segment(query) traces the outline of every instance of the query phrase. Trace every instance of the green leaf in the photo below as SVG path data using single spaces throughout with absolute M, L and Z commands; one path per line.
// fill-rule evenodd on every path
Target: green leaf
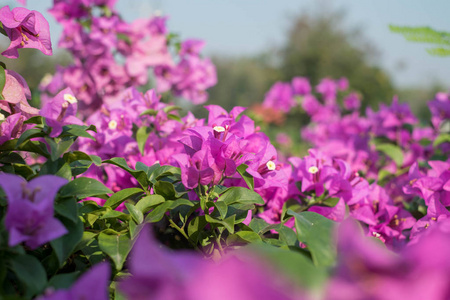
M 235 245 L 244 245 L 249 243 L 253 243 L 260 242 L 262 241 L 261 237 L 256 233 L 252 231 L 240 231 L 236 233 L 229 236 L 228 237 L 226 242 L 228 246 Z
M 237 167 L 237 170 L 244 180 L 249 188 L 249 189 L 254 190 L 254 177 L 246 171 L 248 167 L 249 166 L 245 164 L 241 164 L 241 165 Z
M 173 111 L 177 111 L 182 110 L 182 108 L 178 106 L 173 105 L 169 105 L 165 107 L 164 108 L 163 110 L 166 114 Z
M 41 116 L 35 116 L 28 119 L 29 120 L 24 121 L 24 124 L 30 124 L 43 125 L 43 117 Z
M 26 165 L 26 163 L 25 161 L 20 154 L 13 152 L 7 152 L 0 155 L 0 163 L 5 164 L 13 164 L 13 163 Z
M 206 216 L 197 216 L 190 221 L 187 229 L 189 238 L 196 244 L 199 240 L 199 238 L 202 232 L 204 232 L 203 230 L 207 223 L 205 217 Z
M 149 211 L 152 207 L 164 202 L 165 200 L 165 198 L 159 195 L 153 194 L 154 195 L 149 195 L 144 197 L 137 202 L 136 204 L 136 208 L 138 209 L 143 213 L 145 213 Z
M 80 273 L 79 271 L 74 271 L 76 272 L 58 274 L 52 277 L 49 281 L 47 287 L 52 287 L 55 289 L 69 289 L 72 285 L 77 279 Z
M 27 298 L 42 293 L 47 283 L 47 275 L 44 268 L 37 258 L 31 255 L 26 255 L 22 255 L 14 256 L 10 261 L 11 270 L 15 273 L 18 279 L 24 286 L 26 290 L 25 294 Z
M 130 203 L 125 203 L 125 205 L 128 211 L 133 219 L 137 224 L 141 224 L 143 222 L 144 218 L 143 213 L 133 205 Z
M 217 209 L 220 215 L 221 219 L 224 219 L 226 216 L 228 211 L 228 207 L 226 203 L 223 201 L 216 201 L 218 202 L 213 202 L 214 207 Z
M 67 259 L 73 252 L 75 248 L 82 239 L 84 227 L 82 222 L 78 220 L 75 223 L 67 219 L 63 218 L 61 220 L 66 228 L 69 232 L 57 239 L 51 241 L 50 243 L 55 252 L 59 262 L 59 265 L 62 266 Z
M 52 175 L 56 175 L 65 178 L 69 180 L 72 178 L 72 170 L 69 164 L 68 164 L 61 158 L 54 160 L 48 160 L 43 164 L 39 173 L 41 175 L 49 174 Z
M 61 197 L 75 197 L 78 199 L 83 199 L 87 197 L 90 197 L 108 194 L 114 193 L 102 183 L 95 179 L 84 177 L 79 177 L 70 182 L 61 188 L 60 193 Z
M 298 240 L 306 245 L 312 256 L 314 264 L 318 266 L 331 266 L 335 263 L 336 255 L 336 247 L 333 238 L 333 233 L 335 222 L 332 221 L 317 213 L 308 211 L 299 213 L 296 213 L 289 209 L 288 214 L 295 217 L 295 224 Z
M 66 162 L 70 164 L 71 163 L 75 161 L 83 160 L 92 161 L 91 156 L 81 151 L 72 151 L 70 152 L 64 153 L 63 157 Z
M 136 139 L 140 153 L 142 154 L 140 155 L 144 155 L 144 151 L 145 145 L 150 134 L 152 130 L 151 128 L 144 126 L 138 129 L 136 133 Z
M 27 130 L 24 132 L 22 134 L 19 138 L 17 142 L 17 146 L 19 146 L 23 144 L 25 142 L 31 139 L 31 138 L 42 137 L 46 136 L 46 133 L 41 130 L 43 129 L 39 129 L 35 128 L 36 129 L 31 129 Z
M 228 205 L 235 204 L 233 203 L 252 204 L 256 204 L 263 205 L 264 201 L 260 195 L 255 192 L 243 187 L 232 187 L 228 189 L 219 197 L 218 201 L 223 201 Z
M 272 267 L 281 275 L 284 277 L 292 279 L 296 284 L 309 290 L 314 294 L 318 294 L 323 293 L 323 287 L 327 279 L 328 273 L 326 268 L 313 265 L 310 258 L 300 251 L 295 251 L 287 249 L 275 247 L 267 244 L 251 244 L 245 248 L 251 251 L 252 256 L 256 256 L 259 260 Z M 241 250 L 245 257 L 249 253 Z
M 210 223 L 213 223 L 218 224 L 223 226 L 232 234 L 234 233 L 235 215 L 232 215 L 224 220 L 219 220 L 214 218 L 209 215 L 205 215 L 205 220 Z
M 382 152 L 395 161 L 396 164 L 399 168 L 403 163 L 404 157 L 401 148 L 397 146 L 392 144 L 384 143 L 385 144 L 380 144 L 376 145 L 376 150 Z
M 77 203 L 74 199 L 75 198 L 65 198 L 61 199 L 58 199 L 55 204 L 54 208 L 57 214 L 58 214 L 66 218 L 75 223 L 79 220 L 78 216 L 78 212 Z
M 146 110 L 139 115 L 141 116 L 148 115 L 153 116 L 157 115 L 158 111 L 157 111 L 153 109 L 148 109 Z
M 157 181 L 154 185 L 153 187 L 156 194 L 162 195 L 164 198 L 169 199 L 175 199 L 176 197 L 176 192 L 173 184 L 169 182 L 165 181 Z
M 91 130 L 95 132 L 96 132 L 96 130 L 95 126 L 91 125 L 92 126 L 78 125 L 73 124 L 69 125 L 63 126 L 63 131 L 59 137 L 68 136 L 85 137 L 95 141 L 96 140 L 92 135 L 87 132 L 87 130 Z
M 170 208 L 174 201 L 168 200 L 167 200 L 153 209 L 146 217 L 145 220 L 147 222 L 153 223 L 154 222 L 158 222 L 162 219 L 164 215 Z
M 3 91 L 6 81 L 6 74 L 5 70 L 3 66 L 0 66 L 0 100 L 4 100 L 4 96 L 2 95 Z
M 106 206 L 110 207 L 114 209 L 118 207 L 121 203 L 135 195 L 146 192 L 140 188 L 128 188 L 119 191 L 115 193 L 105 202 L 104 206 Z
M 120 157 L 115 157 L 108 160 L 103 161 L 103 163 L 113 164 L 113 165 L 117 166 L 130 173 L 139 183 L 144 190 L 146 190 L 150 184 L 146 173 L 147 172 L 134 170 L 128 166 L 127 162 L 124 158 Z
M 330 197 L 332 198 L 327 198 L 324 200 L 323 200 L 322 204 L 329 207 L 335 207 L 339 201 L 341 199 L 337 197 Z
M 53 139 L 45 137 L 45 141 L 50 145 L 51 149 L 51 160 L 56 160 L 62 156 L 72 145 L 75 141 L 72 139 L 61 139 L 57 144 Z
M 250 221 L 249 226 L 254 232 L 258 233 L 268 226 L 270 225 L 265 221 L 265 220 L 257 218 L 252 218 L 251 223 Z
M 128 234 L 117 234 L 113 231 L 109 229 L 102 231 L 98 236 L 98 244 L 101 250 L 109 256 L 113 261 L 116 267 L 116 270 L 121 270 L 128 254 L 131 249 L 131 242 L 130 238 Z
M 102 219 L 114 218 L 119 219 L 125 221 L 129 221 L 131 218 L 131 216 L 122 212 L 114 210 L 109 210 L 111 211 L 108 211 L 99 218 L 99 219 L 103 220 Z
M 450 143 L 450 134 L 446 133 L 442 133 L 435 139 L 433 143 L 433 147 L 436 147 L 446 142 Z

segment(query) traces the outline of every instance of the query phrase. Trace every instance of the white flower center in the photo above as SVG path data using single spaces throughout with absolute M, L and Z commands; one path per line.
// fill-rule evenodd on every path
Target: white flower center
M 220 132 L 218 133 L 223 132 L 225 131 L 225 128 L 221 126 L 215 126 L 213 129 L 215 130 L 213 131 Z
M 115 120 L 111 120 L 108 124 L 109 129 L 115 130 L 116 129 L 118 124 Z
M 4 121 L 5 119 L 5 115 L 4 115 L 0 113 L 0 121 Z
M 71 104 L 77 103 L 78 102 L 77 100 L 73 95 L 69 94 L 64 94 L 64 100 Z
M 311 166 L 310 168 L 309 166 L 308 172 L 312 174 L 314 174 L 318 172 L 320 170 L 315 166 Z
M 272 171 L 276 169 L 276 166 L 274 162 L 272 161 L 268 161 L 266 164 L 267 168 Z
M 44 74 L 46 75 L 42 78 L 41 83 L 44 86 L 46 86 L 50 84 L 53 78 L 53 77 L 50 73 L 46 73 L 48 74 Z

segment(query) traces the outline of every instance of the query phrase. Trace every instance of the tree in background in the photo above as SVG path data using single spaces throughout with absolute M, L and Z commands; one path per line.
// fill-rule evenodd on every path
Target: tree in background
M 352 30 L 346 29 L 343 24 L 344 14 L 338 11 L 322 11 L 314 13 L 303 13 L 294 18 L 292 25 L 288 32 L 287 42 L 281 49 L 281 58 L 280 72 L 286 82 L 297 76 L 304 76 L 309 78 L 312 84 L 317 84 L 320 79 L 326 77 L 336 78 L 345 77 L 349 80 L 352 89 L 359 91 L 363 97 L 363 104 L 372 106 L 381 101 L 388 101 L 392 98 L 394 91 L 390 76 L 376 64 L 375 61 L 377 54 L 373 47 L 364 40 L 360 31 L 356 29 Z
M 271 85 L 280 80 L 289 81 L 296 76 L 308 77 L 313 85 L 317 85 L 321 78 L 328 77 L 336 79 L 342 77 L 348 77 L 352 89 L 359 91 L 363 97 L 363 106 L 369 105 L 374 106 L 381 101 L 390 101 L 395 92 L 389 75 L 376 64 L 376 50 L 364 40 L 360 31 L 344 28 L 344 15 L 338 11 L 326 11 L 322 10 L 319 12 L 298 14 L 292 20 L 292 25 L 288 31 L 285 44 L 280 46 L 277 51 L 269 50 L 253 57 L 223 58 L 216 56 L 213 60 L 217 67 L 218 79 L 218 85 L 211 89 L 211 100 L 229 109 L 236 104 L 248 106 L 252 103 L 261 102 Z

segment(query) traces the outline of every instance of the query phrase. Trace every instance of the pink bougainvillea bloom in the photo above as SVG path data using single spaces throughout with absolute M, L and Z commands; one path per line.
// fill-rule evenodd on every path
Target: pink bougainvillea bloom
M 5 70 L 5 84 L 2 93 L 4 100 L 0 100 L 0 108 L 11 114 L 17 113 L 21 112 L 29 117 L 38 114 L 39 110 L 35 108 L 30 106 L 27 100 L 31 98 L 31 93 L 29 88 L 24 78 L 17 73 L 11 70 Z
M 6 195 L 8 203 L 8 207 L 5 219 L 5 226 L 9 233 L 9 246 L 13 247 L 23 242 L 32 249 L 36 248 L 67 233 L 67 230 L 61 222 L 53 216 L 55 195 L 61 187 L 67 183 L 67 179 L 52 175 L 48 175 L 40 176 L 28 182 L 20 176 L 9 174 L 0 174 L 0 186 L 4 191 Z
M 1 54 L 9 58 L 18 58 L 19 55 L 17 49 L 22 48 L 34 48 L 40 50 L 46 55 L 52 55 L 52 49 L 49 30 L 49 24 L 42 14 L 36 11 L 31 11 L 25 8 L 17 7 L 12 10 L 10 10 L 9 6 L 4 6 L 0 11 L 0 21 L 3 25 L 4 29 L 11 41 L 8 49 Z
M 93 267 L 84 274 L 67 290 L 59 290 L 51 292 L 46 295 L 39 297 L 38 300 L 61 300 L 84 299 L 88 299 L 105 300 L 109 299 L 108 294 L 108 289 L 110 273 L 110 268 L 108 263 L 99 263 Z
M 0 123 L 1 121 L 0 130 L 0 145 L 7 141 L 12 139 L 19 138 L 20 136 L 30 125 L 23 124 L 27 118 L 18 112 L 17 114 L 13 114 L 3 119 L 4 118 L 3 114 L 0 114 Z
M 52 133 L 51 131 L 50 137 L 56 137 L 60 135 L 62 131 L 62 126 L 70 124 L 83 125 L 82 121 L 76 117 L 77 105 L 77 99 L 73 95 L 71 88 L 66 88 L 59 93 L 52 99 L 45 103 L 40 113 L 45 119 L 48 126 L 52 128 Z

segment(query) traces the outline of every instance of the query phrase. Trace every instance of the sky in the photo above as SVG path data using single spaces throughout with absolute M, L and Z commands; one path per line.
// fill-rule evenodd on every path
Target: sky
M 388 24 L 411 26 L 429 26 L 437 30 L 450 31 L 450 19 L 448 15 L 450 8 L 450 0 L 287 0 L 117 0 L 117 10 L 129 21 L 139 18 L 147 17 L 157 12 L 171 16 L 168 23 L 170 32 L 179 33 L 182 38 L 203 38 L 207 43 L 205 50 L 205 55 L 218 54 L 232 56 L 257 54 L 266 50 L 282 45 L 292 17 L 306 11 L 313 11 L 319 9 L 340 9 L 346 12 L 345 26 L 349 28 L 360 28 L 365 39 L 371 43 L 380 53 L 378 61 L 392 76 L 397 87 L 418 86 L 426 86 L 438 82 L 450 89 L 450 57 L 445 58 L 431 56 L 425 51 L 427 44 L 407 42 L 401 35 L 389 32 Z M 42 11 L 49 21 L 54 45 L 61 31 L 50 15 L 43 12 L 52 5 L 52 0 L 28 0 L 28 8 Z

